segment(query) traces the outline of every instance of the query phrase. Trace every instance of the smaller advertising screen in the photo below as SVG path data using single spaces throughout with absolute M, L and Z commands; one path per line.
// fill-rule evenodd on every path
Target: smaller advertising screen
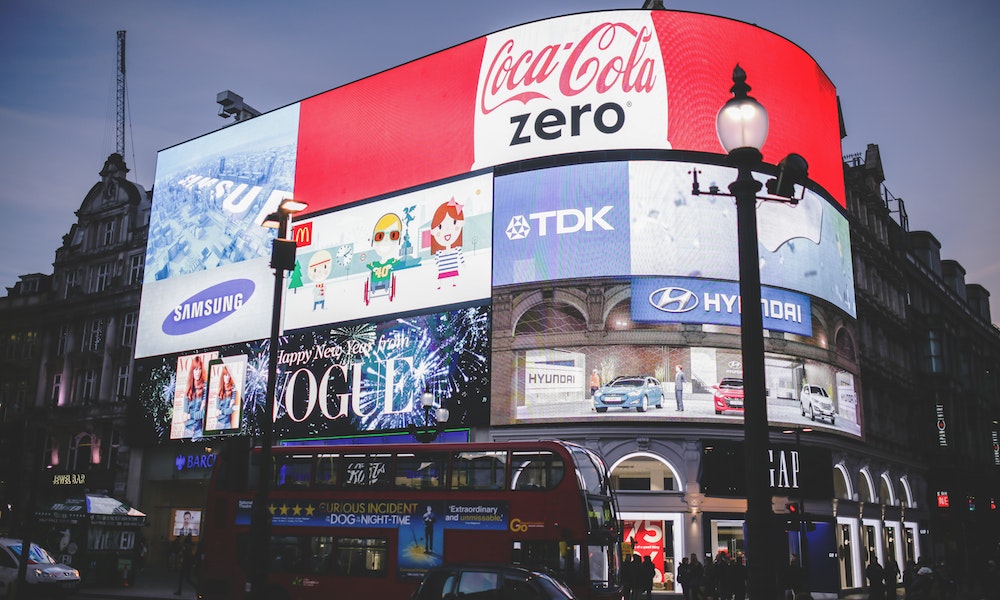
M 175 538 L 182 538 L 187 536 L 198 537 L 200 533 L 201 511 L 197 509 L 174 509 L 173 513 L 172 536 Z
M 496 177 L 494 184 L 494 286 L 588 277 L 672 277 L 739 282 L 736 213 L 733 199 L 692 194 L 693 171 L 698 170 L 702 187 L 724 187 L 736 177 L 734 168 L 677 162 L 634 161 L 569 165 Z M 805 312 L 796 317 L 806 306 L 799 296 L 785 296 L 780 288 L 826 300 L 853 317 L 856 313 L 849 231 L 846 217 L 818 194 L 806 189 L 802 200 L 795 206 L 779 202 L 760 202 L 757 211 L 761 282 L 768 287 L 773 300 L 763 310 L 782 314 L 770 323 L 780 330 L 801 333 L 811 326 Z M 715 323 L 736 313 L 723 307 L 705 312 L 675 311 L 674 322 L 698 322 L 694 315 L 703 314 L 705 323 Z M 663 315 L 642 310 L 643 317 L 662 321 Z M 739 298 L 720 287 L 715 293 Z M 711 300 L 702 309 L 716 306 Z M 758 173 L 761 182 L 769 178 Z
M 788 443 L 784 444 L 771 444 L 768 450 L 768 485 L 773 495 L 787 497 L 793 500 L 805 499 L 829 499 L 833 494 L 833 460 L 829 449 L 807 445 Z M 703 445 L 699 483 L 705 495 L 725 497 L 745 495 L 746 489 L 744 443 L 712 440 Z
M 170 439 L 185 439 L 203 435 L 204 430 L 207 400 L 208 396 L 209 364 L 218 357 L 218 352 L 208 352 L 182 356 L 177 359 L 177 367 L 174 380 L 177 382 L 174 388 L 172 417 L 170 431 Z
M 622 344 L 535 349 L 512 352 L 513 374 L 509 382 L 494 382 L 493 425 L 564 421 L 715 421 L 721 423 L 742 423 L 744 403 L 741 350 L 698 346 L 627 345 Z M 859 404 L 853 376 L 826 363 L 786 355 L 766 354 L 765 359 L 766 398 L 769 422 L 822 428 L 856 436 L 861 436 Z M 504 359 L 503 354 L 494 357 L 494 369 Z
M 205 427 L 205 434 L 232 432 L 238 431 L 240 427 L 244 393 L 244 386 L 248 361 L 246 355 L 212 359 L 209 364 L 208 400 Z
M 427 391 L 434 395 L 436 408 L 441 405 L 449 410 L 449 429 L 489 425 L 489 337 L 490 307 L 484 303 L 442 312 L 302 331 L 280 338 L 274 419 L 274 439 L 306 439 L 404 431 L 412 424 L 420 428 L 428 425 L 419 398 Z M 216 435 L 259 435 L 255 420 L 265 404 L 270 342 L 258 340 L 221 346 L 211 351 L 179 354 L 137 360 L 138 409 L 132 416 L 136 436 L 147 434 L 155 441 L 195 439 Z
M 289 335 L 281 346 L 278 359 L 280 369 L 274 418 L 276 438 L 321 437 L 406 429 L 412 424 L 419 427 L 427 426 L 420 400 L 425 391 L 434 395 L 435 408 L 440 406 L 449 409 L 448 427 L 465 427 L 489 424 L 489 307 L 483 304 L 461 309 L 350 325 L 318 328 Z
M 342 210 L 296 223 L 295 232 L 298 242 L 297 261 L 289 276 L 285 298 L 285 327 L 291 330 L 479 300 L 490 297 L 492 250 L 492 175 L 479 175 Z

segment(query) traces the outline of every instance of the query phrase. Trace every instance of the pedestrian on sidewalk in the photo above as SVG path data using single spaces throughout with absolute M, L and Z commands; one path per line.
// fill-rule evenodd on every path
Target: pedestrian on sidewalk
M 194 559 L 194 550 L 190 533 L 185 535 L 180 545 L 180 549 L 178 555 L 179 572 L 178 576 L 177 589 L 173 595 L 181 595 L 183 590 L 183 585 L 186 582 L 194 587 L 194 583 L 191 579 L 191 575 Z

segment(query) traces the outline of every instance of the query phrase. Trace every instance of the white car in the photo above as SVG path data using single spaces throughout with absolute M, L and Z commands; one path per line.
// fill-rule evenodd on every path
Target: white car
M 817 416 L 828 419 L 831 424 L 835 424 L 836 414 L 833 402 L 825 389 L 821 386 L 805 384 L 802 388 L 800 395 L 800 407 L 802 416 L 808 415 L 811 420 L 815 421 Z
M 58 596 L 68 594 L 76 590 L 80 583 L 80 575 L 78 570 L 55 561 L 48 552 L 36 544 L 32 544 L 25 576 L 26 582 L 30 588 L 26 594 L 19 594 L 23 598 L 34 598 L 46 595 Z M 0 538 L 0 597 L 5 598 L 9 597 L 16 581 L 23 542 L 16 539 Z

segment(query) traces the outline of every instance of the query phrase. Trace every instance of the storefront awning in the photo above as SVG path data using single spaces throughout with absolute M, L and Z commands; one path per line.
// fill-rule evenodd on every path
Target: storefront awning
M 140 511 L 117 499 L 108 496 L 88 494 L 81 498 L 70 498 L 54 503 L 46 509 L 36 511 L 36 519 L 43 523 L 68 524 L 89 523 L 101 525 L 136 526 L 142 526 L 146 524 L 147 516 Z

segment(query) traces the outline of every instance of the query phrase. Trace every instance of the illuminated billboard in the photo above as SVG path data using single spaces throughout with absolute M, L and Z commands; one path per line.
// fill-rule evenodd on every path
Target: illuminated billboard
M 511 358 L 512 368 L 510 380 L 494 380 L 492 425 L 521 424 L 544 422 L 695 422 L 743 423 L 742 360 L 739 348 L 621 344 L 557 347 L 514 351 Z M 767 354 L 765 360 L 768 418 L 771 422 L 801 424 L 861 436 L 860 413 L 853 376 L 829 364 L 789 355 Z M 677 366 L 685 375 L 678 386 Z
M 810 56 L 794 43 L 755 26 L 715 16 L 659 10 L 629 10 L 585 13 L 548 19 L 499 31 L 302 101 L 295 191 L 317 211 L 479 169 L 537 157 L 597 150 L 658 149 L 723 153 L 715 131 L 716 113 L 730 96 L 731 76 L 737 62 L 746 70 L 753 94 L 770 112 L 770 133 L 762 151 L 766 162 L 776 164 L 791 151 L 807 157 L 811 177 L 844 206 L 844 189 L 836 89 Z
M 274 422 L 274 433 L 278 439 L 326 437 L 405 429 L 410 425 L 426 426 L 419 397 L 427 390 L 450 411 L 449 427 L 489 426 L 489 337 L 490 308 L 482 303 L 440 312 L 301 330 L 280 339 Z M 214 350 L 138 360 L 140 418 L 153 427 L 150 433 L 155 440 L 185 440 L 225 434 L 257 435 L 255 416 L 264 408 L 267 382 L 268 342 L 259 341 L 221 346 Z
M 594 276 L 666 276 L 739 281 L 735 207 L 733 199 L 691 195 L 692 170 L 699 170 L 702 183 L 719 184 L 736 179 L 734 168 L 688 163 L 636 161 L 570 165 L 497 177 L 494 186 L 494 246 L 494 286 Z M 758 246 L 762 284 L 822 298 L 854 317 L 856 313 L 849 231 L 846 217 L 815 193 L 807 189 L 798 205 L 761 202 L 758 207 Z M 719 322 L 711 319 L 688 319 L 678 310 L 675 322 Z
M 470 177 L 341 210 L 296 223 L 295 228 L 299 244 L 296 264 L 290 275 L 285 301 L 285 328 L 295 329 L 419 310 L 490 298 L 491 284 L 492 238 L 492 176 L 488 174 Z
M 763 203 L 757 209 L 764 323 L 773 334 L 813 337 L 813 315 L 830 305 L 848 317 L 855 317 L 854 288 L 844 196 L 836 89 L 803 49 L 756 26 L 711 16 L 667 11 L 623 10 L 572 15 L 509 27 L 159 152 L 135 352 L 140 402 L 158 440 L 253 434 L 264 399 L 268 352 L 278 352 L 280 365 L 274 429 L 279 437 L 303 438 L 399 430 L 423 421 L 416 399 L 428 389 L 452 411 L 451 426 L 484 426 L 496 424 L 597 417 L 589 383 L 595 367 L 602 386 L 614 375 L 653 378 L 671 400 L 670 375 L 679 359 L 654 359 L 655 350 L 625 330 L 607 347 L 549 342 L 545 335 L 512 351 L 492 349 L 491 301 L 507 288 L 568 287 L 585 278 L 594 302 L 605 284 L 616 288 L 600 300 L 632 329 L 738 325 L 739 310 L 735 207 L 730 199 L 691 195 L 692 170 L 704 186 L 726 186 L 737 174 L 723 163 L 715 128 L 715 113 L 729 97 L 732 69 L 739 62 L 772 119 L 763 159 L 775 165 L 790 151 L 807 157 L 810 179 L 798 206 Z M 772 366 L 774 401 L 801 403 L 802 386 L 816 384 L 837 406 L 817 397 L 808 407 L 839 431 L 856 434 L 854 375 L 829 365 L 789 358 L 792 374 Z M 293 222 L 297 261 L 284 281 L 280 345 L 269 348 L 274 271 L 269 265 L 273 233 L 259 224 L 289 196 L 309 205 Z M 724 376 L 718 365 L 733 362 L 726 349 L 662 344 L 662 352 L 683 355 L 696 409 Z M 562 401 L 586 407 L 585 415 L 563 411 Z M 631 418 L 630 413 L 604 410 L 602 418 Z M 626 358 L 635 372 L 612 367 Z M 624 160 L 637 149 L 649 160 Z M 491 382 L 498 356 L 504 373 Z

